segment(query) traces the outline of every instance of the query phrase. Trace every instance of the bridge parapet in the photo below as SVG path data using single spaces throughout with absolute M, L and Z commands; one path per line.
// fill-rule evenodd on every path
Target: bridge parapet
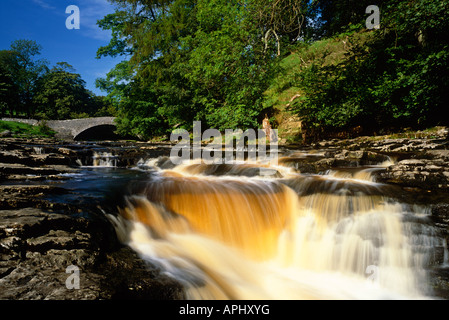
M 115 117 L 97 117 L 93 118 L 72 119 L 68 120 L 49 120 L 45 121 L 46 125 L 50 128 L 56 132 L 56 137 L 62 139 L 70 140 L 74 140 L 78 136 L 85 131 L 96 127 L 103 126 L 115 126 Z M 2 120 L 7 121 L 12 121 L 24 123 L 32 125 L 38 125 L 40 121 L 33 119 L 6 118 L 2 118 Z

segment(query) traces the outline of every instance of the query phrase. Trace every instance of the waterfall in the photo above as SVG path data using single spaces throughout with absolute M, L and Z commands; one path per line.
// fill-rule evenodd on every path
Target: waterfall
M 36 154 L 40 155 L 44 154 L 44 148 L 42 147 L 38 147 L 34 146 L 33 149 L 35 153 Z
M 433 297 L 426 269 L 435 262 L 436 249 L 446 245 L 428 219 L 428 211 L 426 207 L 402 203 L 395 198 L 395 191 L 388 186 L 375 182 L 372 175 L 376 168 L 329 171 L 321 175 L 305 175 L 283 166 L 273 168 L 278 174 L 267 176 L 256 174 L 257 164 L 216 165 L 194 164 L 189 163 L 170 169 L 161 169 L 156 177 L 152 176 L 139 191 L 127 197 L 127 205 L 120 209 L 120 215 L 110 217 L 114 221 L 120 239 L 136 251 L 144 259 L 159 267 L 184 285 L 186 298 L 193 299 L 421 299 Z
M 93 160 L 93 166 L 96 167 L 117 167 L 117 161 L 118 157 L 114 155 L 109 152 L 94 152 L 94 154 L 92 158 Z

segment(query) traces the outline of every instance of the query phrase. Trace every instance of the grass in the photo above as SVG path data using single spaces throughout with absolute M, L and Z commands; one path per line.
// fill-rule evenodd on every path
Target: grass
M 7 130 L 11 132 L 13 137 L 35 137 L 50 138 L 55 136 L 55 132 L 49 128 L 46 124 L 41 122 L 40 124 L 35 126 L 27 124 L 17 122 L 7 121 L 0 121 L 0 133 Z
M 356 46 L 362 46 L 374 34 L 367 32 L 349 32 L 351 33 L 340 34 L 332 38 L 316 41 L 310 44 L 298 44 L 297 48 L 281 61 L 280 66 L 282 71 L 274 80 L 270 87 L 265 93 L 265 106 L 274 108 L 278 110 L 283 111 L 291 98 L 296 94 L 302 94 L 300 88 L 300 73 L 315 63 L 321 66 L 334 65 L 344 62 L 351 49 Z
M 327 66 L 341 64 L 347 59 L 352 47 L 362 46 L 370 37 L 374 36 L 372 32 L 356 31 L 350 31 L 350 32 L 338 35 L 334 37 L 317 41 L 309 44 L 300 44 L 286 57 L 280 63 L 281 71 L 279 75 L 272 81 L 271 85 L 264 94 L 264 108 L 272 110 L 278 124 L 279 133 L 280 137 L 292 142 L 300 140 L 299 134 L 300 134 L 299 124 L 300 116 L 290 112 L 289 107 L 293 101 L 299 101 L 306 98 L 304 93 L 301 89 L 301 73 L 308 69 L 314 64 L 321 66 Z

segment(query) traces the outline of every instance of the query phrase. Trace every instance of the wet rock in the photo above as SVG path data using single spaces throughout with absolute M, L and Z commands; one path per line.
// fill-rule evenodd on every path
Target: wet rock
M 433 204 L 431 207 L 431 216 L 436 226 L 438 226 L 441 230 L 443 234 L 444 234 L 448 244 L 449 244 L 449 203 L 436 203 L 438 204 Z
M 0 151 L 0 156 L 2 163 L 17 164 L 21 164 L 26 166 L 35 167 L 45 165 L 69 165 L 71 160 L 62 155 L 54 154 L 29 154 L 25 151 L 13 150 L 15 151 Z
M 45 196 L 58 194 L 57 195 L 70 193 L 66 189 L 45 185 L 4 185 L 0 187 L 0 209 L 13 209 L 31 207 L 53 209 L 59 208 L 67 212 L 75 211 L 79 210 L 76 208 L 70 208 L 63 204 L 52 203 L 45 199 Z
M 434 295 L 441 298 L 445 299 L 449 299 L 449 270 L 446 268 L 435 268 L 435 269 L 429 271 L 429 278 L 430 284 L 433 290 Z
M 378 165 L 391 160 L 387 155 L 371 151 L 363 150 L 346 150 L 348 149 L 339 150 L 327 149 L 318 154 L 302 155 L 288 155 L 279 159 L 279 163 L 286 166 L 293 167 L 301 173 L 311 173 L 315 174 L 327 171 L 327 170 L 338 167 L 358 167 L 363 166 Z
M 34 147 L 31 145 L 22 145 L 16 140 L 6 141 L 2 140 L 0 147 L 0 177 L 4 180 L 31 180 L 46 179 L 49 177 L 56 177 L 62 173 L 70 173 L 79 171 L 76 167 L 71 166 L 72 160 L 64 154 L 50 153 L 45 153 L 44 147 Z
M 431 159 L 438 159 L 445 160 L 445 161 L 449 160 L 449 151 L 448 149 L 444 149 L 442 150 L 429 150 L 426 152 L 428 157 Z
M 7 163 L 0 163 L 0 171 L 3 175 L 8 176 L 21 176 L 28 177 L 26 176 L 35 177 L 42 177 L 46 178 L 49 176 L 55 176 L 64 173 L 71 173 L 78 172 L 77 168 L 72 168 L 64 166 L 52 165 L 37 167 L 38 166 L 32 167 L 21 164 Z
M 2 288 L 0 295 L 0 299 L 29 300 L 39 300 L 44 299 L 49 300 L 53 299 L 58 300 L 88 300 L 101 298 L 101 288 L 98 284 L 103 276 L 88 271 L 93 262 L 95 255 L 91 252 L 84 250 L 50 250 L 46 253 L 34 252 L 27 252 L 25 257 L 15 262 L 11 261 L 12 269 L 0 279 L 0 285 Z M 66 282 L 70 274 L 66 273 L 67 267 L 72 265 L 81 266 L 79 270 L 80 280 L 80 285 L 79 289 L 72 289 L 66 286 Z
M 61 147 L 56 150 L 61 154 L 70 157 L 75 157 L 77 156 L 77 152 L 69 148 L 63 147 Z
M 294 156 L 282 157 L 278 160 L 281 165 L 294 168 L 299 172 L 304 173 L 311 173 L 316 174 L 326 170 L 332 167 L 335 162 L 335 158 L 326 158 L 321 155 L 311 156 Z
M 1 288 L 0 299 L 57 299 L 66 298 L 70 299 L 71 292 L 65 286 L 65 281 L 68 276 L 65 272 L 67 266 L 75 264 L 81 268 L 89 268 L 95 265 L 102 249 L 107 249 L 109 245 L 107 241 L 107 227 L 98 220 L 94 221 L 81 218 L 74 218 L 67 215 L 50 213 L 34 208 L 25 208 L 18 210 L 0 210 L 0 239 L 2 260 L 0 284 Z M 99 289 L 89 289 L 77 293 L 78 297 L 82 296 L 86 298 L 98 296 Z M 93 232 L 94 225 L 103 227 L 99 231 Z M 88 279 L 96 277 L 85 273 Z
M 4 138 L 0 142 L 0 177 L 3 181 L 0 190 L 0 299 L 28 300 L 45 299 L 70 300 L 115 299 L 179 299 L 183 297 L 182 288 L 178 282 L 163 274 L 155 267 L 144 262 L 129 248 L 123 246 L 119 243 L 115 230 L 103 213 L 94 205 L 78 204 L 50 201 L 49 199 L 58 196 L 70 195 L 71 191 L 45 182 L 49 180 L 69 179 L 61 174 L 78 172 L 76 159 L 87 160 L 92 157 L 93 151 L 77 145 L 60 145 L 57 141 Z M 67 287 L 67 280 L 71 275 L 69 266 L 75 266 L 79 273 L 79 288 Z M 36 184 L 37 180 L 43 184 Z
M 432 215 L 437 217 L 441 219 L 447 223 L 449 226 L 449 203 L 441 203 L 434 205 L 432 208 Z
M 334 156 L 338 160 L 336 164 L 340 166 L 360 166 L 377 165 L 389 160 L 388 156 L 383 154 L 371 151 L 361 150 L 352 151 L 348 150 L 343 150 Z
M 0 137 L 10 137 L 12 136 L 12 132 L 8 130 L 3 130 L 5 131 L 0 132 Z
M 396 164 L 390 166 L 384 171 L 379 173 L 378 177 L 378 181 L 386 183 L 390 183 L 400 185 L 406 187 L 418 187 L 422 189 L 435 190 L 449 190 L 449 164 L 442 160 L 436 159 L 437 160 L 419 159 L 409 159 L 400 161 Z
M 103 217 L 99 216 L 87 218 L 47 212 L 34 208 L 25 208 L 18 210 L 0 210 L 0 253 L 2 258 L 0 265 L 0 299 L 37 299 L 80 300 L 125 298 L 134 299 L 182 299 L 182 288 L 178 282 L 163 274 L 157 269 L 141 260 L 132 250 L 119 244 L 111 224 Z M 71 266 L 75 266 L 79 276 L 79 287 L 75 288 L 67 285 Z
M 104 296 L 109 299 L 156 300 L 179 300 L 185 298 L 183 288 L 179 282 L 172 278 L 160 272 L 160 270 L 139 258 L 133 250 L 128 247 L 124 247 L 107 255 L 105 263 L 101 267 L 107 279 L 103 284 Z

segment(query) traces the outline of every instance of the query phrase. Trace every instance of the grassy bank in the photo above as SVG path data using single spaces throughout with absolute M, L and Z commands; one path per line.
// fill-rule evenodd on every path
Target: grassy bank
M 264 94 L 265 98 L 264 106 L 267 110 L 271 110 L 272 118 L 272 122 L 279 131 L 279 136 L 286 142 L 295 143 L 301 141 L 301 122 L 299 117 L 297 111 L 289 109 L 293 104 L 306 99 L 307 95 L 302 89 L 302 73 L 310 71 L 313 66 L 320 68 L 327 66 L 336 66 L 345 62 L 351 54 L 351 50 L 355 47 L 363 47 L 373 34 L 366 32 L 353 32 L 339 34 L 333 37 L 316 41 L 311 44 L 299 44 L 295 50 L 281 61 L 281 71 L 278 76 L 274 79 L 270 87 Z
M 0 120 L 0 133 L 6 131 L 11 132 L 11 136 L 16 137 L 36 137 L 51 138 L 55 136 L 55 132 L 43 123 L 35 126 L 27 124 L 16 122 L 8 121 L 4 121 Z

